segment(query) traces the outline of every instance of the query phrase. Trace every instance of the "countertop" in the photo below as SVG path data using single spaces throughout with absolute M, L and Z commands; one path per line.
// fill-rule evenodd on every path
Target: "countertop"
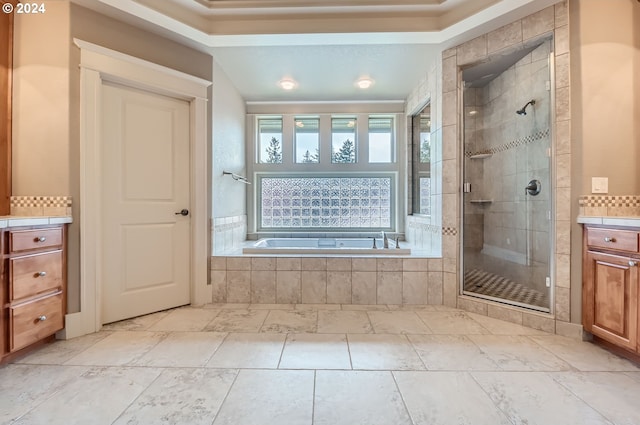
M 35 216 L 31 217 L 25 216 L 10 216 L 0 216 L 0 229 L 7 228 L 25 226 L 47 225 L 58 224 L 72 223 L 72 216 Z
M 640 227 L 640 216 L 625 217 L 603 216 L 578 216 L 577 223 L 584 224 L 606 225 L 617 226 L 636 227 Z

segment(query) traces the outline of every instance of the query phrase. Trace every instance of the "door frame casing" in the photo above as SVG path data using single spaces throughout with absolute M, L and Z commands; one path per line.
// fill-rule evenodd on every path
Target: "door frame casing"
M 101 122 L 102 86 L 105 81 L 113 82 L 133 88 L 185 100 L 190 104 L 190 208 L 191 213 L 190 238 L 190 302 L 195 305 L 207 303 L 212 300 L 212 291 L 208 281 L 208 262 L 207 225 L 208 221 L 207 164 L 207 91 L 212 82 L 78 39 L 73 41 L 80 49 L 80 214 L 80 312 L 65 315 L 65 329 L 60 336 L 66 339 L 99 331 L 102 325 L 102 263 L 101 205 L 102 183 L 101 156 Z

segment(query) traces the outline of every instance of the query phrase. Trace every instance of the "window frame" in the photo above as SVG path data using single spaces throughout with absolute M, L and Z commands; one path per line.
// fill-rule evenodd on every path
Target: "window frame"
M 391 232 L 404 232 L 404 216 L 407 209 L 406 194 L 407 188 L 405 182 L 398 177 L 406 174 L 406 160 L 407 150 L 406 143 L 401 143 L 406 131 L 400 123 L 404 122 L 405 116 L 402 112 L 377 112 L 377 108 L 372 108 L 371 112 L 352 112 L 350 107 L 348 111 L 342 112 L 339 107 L 336 113 L 316 113 L 314 109 L 276 114 L 270 111 L 263 114 L 254 112 L 247 114 L 246 127 L 248 142 L 246 146 L 247 174 L 255 184 L 247 187 L 247 221 L 249 234 L 264 234 L 285 233 L 289 234 L 312 233 L 360 233 L 383 230 Z M 341 227 L 331 228 L 261 228 L 261 198 L 261 178 L 266 176 L 277 177 L 373 177 L 392 176 L 391 205 L 391 226 L 387 228 L 345 228 Z M 278 164 L 258 163 L 256 159 L 258 140 L 257 125 L 258 119 L 282 117 L 283 125 L 283 140 L 281 141 L 283 162 Z M 368 126 L 370 117 L 387 117 L 393 119 L 393 163 L 369 163 Z M 320 119 L 320 144 L 319 149 L 320 159 L 319 163 L 295 163 L 295 119 L 311 117 Z M 332 155 L 332 118 L 356 118 L 356 163 L 333 163 L 331 159 Z

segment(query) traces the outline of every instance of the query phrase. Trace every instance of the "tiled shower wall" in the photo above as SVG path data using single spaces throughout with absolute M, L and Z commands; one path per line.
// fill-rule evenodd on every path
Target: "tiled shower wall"
M 443 52 L 442 59 L 442 143 L 444 153 L 449 145 L 454 153 L 453 159 L 443 159 L 442 182 L 443 211 L 456 212 L 452 225 L 456 231 L 462 223 L 459 209 L 462 161 L 462 126 L 460 110 L 462 103 L 462 86 L 459 70 L 463 67 L 488 60 L 489 56 L 518 48 L 528 41 L 546 34 L 553 35 L 555 83 L 551 88 L 555 98 L 552 120 L 552 134 L 555 140 L 553 163 L 553 188 L 555 217 L 554 276 L 554 314 L 537 314 L 514 308 L 506 308 L 497 304 L 459 295 L 460 267 L 448 268 L 446 264 L 458 264 L 461 240 L 460 232 L 443 236 L 444 301 L 455 299 L 458 307 L 486 315 L 497 317 L 536 328 L 558 333 L 576 336 L 581 333 L 581 326 L 570 324 L 570 240 L 571 218 L 570 214 L 571 138 L 570 80 L 569 75 L 569 36 L 567 2 L 560 3 Z M 443 219 L 443 226 L 448 226 L 446 215 Z
M 444 262 L 440 259 L 412 258 L 357 258 L 335 257 L 277 257 L 220 256 L 211 258 L 211 280 L 213 288 L 213 303 L 264 303 L 349 304 L 430 304 L 441 305 L 443 301 L 442 271 Z
M 495 263 L 503 270 L 491 270 L 491 264 L 483 264 L 486 270 L 514 279 L 538 290 L 545 291 L 545 280 L 548 275 L 548 268 L 550 248 L 548 212 L 550 208 L 550 159 L 547 152 L 551 145 L 550 116 L 550 85 L 549 56 L 552 47 L 551 39 L 539 40 L 543 43 L 483 87 L 464 89 L 464 128 L 465 182 L 470 182 L 471 192 L 465 195 L 464 216 L 464 249 L 470 251 L 479 251 L 497 258 L 520 264 L 531 264 L 532 268 L 507 270 Z M 532 178 L 541 181 L 542 191 L 536 196 L 526 195 L 524 188 Z M 533 98 L 535 105 L 528 106 L 526 116 L 514 113 Z

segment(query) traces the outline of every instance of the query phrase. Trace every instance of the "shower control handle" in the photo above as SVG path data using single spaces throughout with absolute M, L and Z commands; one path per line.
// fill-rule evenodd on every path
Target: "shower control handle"
M 532 196 L 535 196 L 539 194 L 541 190 L 541 183 L 540 181 L 536 179 L 532 179 L 527 185 L 525 188 L 525 194 L 528 194 Z
M 604 240 L 604 242 L 609 243 L 615 243 L 616 241 L 616 239 L 612 237 L 605 237 Z

